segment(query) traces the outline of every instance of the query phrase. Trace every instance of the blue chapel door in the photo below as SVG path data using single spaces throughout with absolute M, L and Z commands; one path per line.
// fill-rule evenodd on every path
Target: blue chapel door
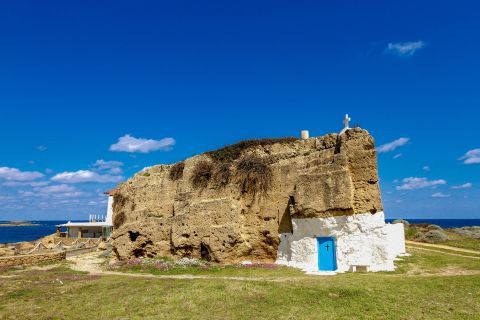
M 337 269 L 336 262 L 336 252 L 334 239 L 331 237 L 317 237 L 318 251 L 318 265 L 320 271 L 334 271 Z

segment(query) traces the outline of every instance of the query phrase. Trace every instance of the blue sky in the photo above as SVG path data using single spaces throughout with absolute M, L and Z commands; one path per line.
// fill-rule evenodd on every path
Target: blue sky
M 480 5 L 474 1 L 404 1 L 395 3 L 383 1 L 344 2 L 306 1 L 82 1 L 13 1 L 0 3 L 0 219 L 84 219 L 91 213 L 103 214 L 106 200 L 102 193 L 146 166 L 175 162 L 195 154 L 247 138 L 298 136 L 301 129 L 309 129 L 313 136 L 341 130 L 343 114 L 350 113 L 353 122 L 372 132 L 379 148 L 379 170 L 386 217 L 427 218 L 480 218 L 480 135 L 478 131 L 480 96 L 478 76 L 480 72 L 480 22 L 477 16 Z M 126 148 L 132 144 L 145 143 L 141 148 Z

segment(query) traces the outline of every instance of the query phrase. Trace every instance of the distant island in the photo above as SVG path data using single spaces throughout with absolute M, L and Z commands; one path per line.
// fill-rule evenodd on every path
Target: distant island
M 7 227 L 24 226 L 37 226 L 40 224 L 29 222 L 31 221 L 10 221 L 6 222 L 2 222 L 0 223 L 0 227 Z

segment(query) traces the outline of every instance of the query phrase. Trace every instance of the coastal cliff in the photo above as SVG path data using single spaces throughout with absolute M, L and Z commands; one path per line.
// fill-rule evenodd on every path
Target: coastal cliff
M 353 128 L 340 135 L 335 133 L 307 139 L 272 139 L 247 141 L 193 157 L 174 165 L 160 165 L 145 169 L 115 189 L 113 215 L 114 231 L 112 236 L 114 251 L 119 259 L 146 256 L 165 256 L 202 258 L 223 263 L 237 262 L 245 260 L 264 261 L 275 261 L 279 244 L 279 234 L 292 231 L 292 218 L 318 218 L 359 214 L 372 214 L 383 210 L 379 188 L 377 168 L 377 159 L 373 138 L 365 129 Z

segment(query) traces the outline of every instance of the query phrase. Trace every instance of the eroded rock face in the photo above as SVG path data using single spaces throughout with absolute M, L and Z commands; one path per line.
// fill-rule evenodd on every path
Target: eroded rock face
M 206 153 L 185 160 L 183 175 L 177 180 L 172 180 L 170 173 L 171 165 L 158 165 L 139 173 L 116 189 L 114 204 L 114 219 L 113 246 L 118 258 L 123 259 L 136 256 L 172 255 L 178 257 L 188 256 L 226 263 L 248 260 L 272 262 L 276 259 L 280 233 L 292 232 L 292 219 L 351 215 L 359 213 L 375 213 L 383 210 L 378 183 L 377 162 L 373 139 L 366 130 L 354 128 L 341 135 L 333 134 L 292 142 L 258 146 L 244 150 L 244 154 L 252 153 L 267 159 L 272 172 L 271 186 L 266 194 L 256 194 L 242 193 L 238 183 L 235 179 L 235 160 L 231 165 L 233 177 L 227 185 L 221 186 L 211 181 L 205 189 L 195 189 L 190 181 L 194 167 L 200 161 L 213 161 Z

